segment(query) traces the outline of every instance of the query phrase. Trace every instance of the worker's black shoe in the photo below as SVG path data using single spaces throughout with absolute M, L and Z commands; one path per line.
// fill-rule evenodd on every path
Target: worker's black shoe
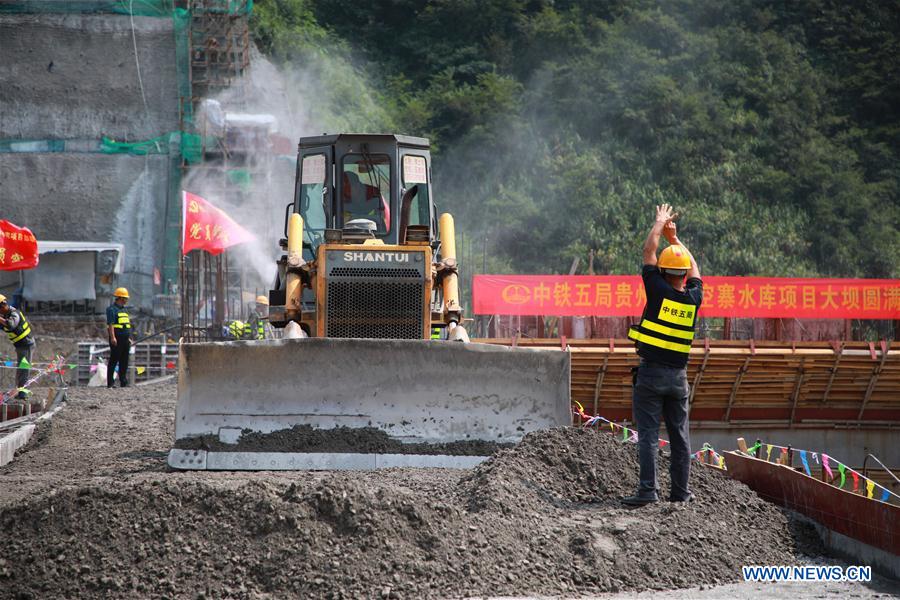
M 683 498 L 677 498 L 669 495 L 668 502 L 682 502 L 686 503 L 693 502 L 695 498 L 693 494 L 689 493 L 687 497 Z
M 654 496 L 652 497 L 641 496 L 637 495 L 632 496 L 624 497 L 620 499 L 621 503 L 627 506 L 638 507 L 658 502 L 658 498 Z

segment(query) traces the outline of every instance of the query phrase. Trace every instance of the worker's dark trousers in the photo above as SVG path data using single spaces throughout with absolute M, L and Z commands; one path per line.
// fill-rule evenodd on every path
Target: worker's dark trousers
M 32 362 L 33 351 L 35 344 L 27 345 L 15 346 L 16 356 L 16 366 L 20 365 L 23 359 L 26 359 L 28 363 Z M 18 368 L 16 372 L 16 387 L 21 389 L 25 387 L 30 375 L 30 368 Z M 23 391 L 17 392 L 17 398 L 24 399 L 27 394 Z
M 657 475 L 657 461 L 659 438 L 660 416 L 664 417 L 671 448 L 670 476 L 671 480 L 670 500 L 686 500 L 689 495 L 688 483 L 690 470 L 690 448 L 688 410 L 689 391 L 686 368 L 676 368 L 642 361 L 637 373 L 633 390 L 633 415 L 638 433 L 638 453 L 640 466 L 638 496 L 648 498 L 658 498 Z
M 110 345 L 110 358 L 107 370 L 107 386 L 113 388 L 116 365 L 118 365 L 120 386 L 124 387 L 128 385 L 129 350 L 131 345 L 129 333 L 119 333 L 117 330 L 116 335 L 117 346 Z

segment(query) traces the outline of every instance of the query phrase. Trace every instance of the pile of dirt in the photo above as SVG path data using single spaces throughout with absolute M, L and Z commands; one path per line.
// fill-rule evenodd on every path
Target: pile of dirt
M 0 547 L 15 548 L 14 556 L 0 557 L 0 588 L 15 598 L 134 597 L 174 597 L 247 598 L 251 597 L 394 598 L 462 597 L 471 595 L 572 594 L 627 590 L 678 588 L 738 581 L 742 564 L 793 564 L 799 553 L 819 553 L 821 548 L 808 546 L 807 530 L 795 530 L 785 515 L 743 486 L 716 473 L 695 467 L 691 483 L 698 500 L 689 504 L 662 503 L 638 509 L 624 509 L 616 500 L 636 486 L 635 448 L 599 431 L 560 429 L 529 434 L 518 446 L 501 451 L 473 471 L 406 469 L 383 472 L 269 473 L 147 473 L 143 476 L 83 482 L 0 510 Z M 660 469 L 663 492 L 668 484 L 664 458 Z
M 479 440 L 466 440 L 437 444 L 415 443 L 404 443 L 389 436 L 387 432 L 373 427 L 357 428 L 341 427 L 330 429 L 320 429 L 305 425 L 295 425 L 294 427 L 265 434 L 245 429 L 236 444 L 223 444 L 216 435 L 208 435 L 180 439 L 175 443 L 176 448 L 233 452 L 313 452 L 446 455 L 469 456 L 489 456 L 503 448 L 511 448 L 514 444 L 502 444 Z

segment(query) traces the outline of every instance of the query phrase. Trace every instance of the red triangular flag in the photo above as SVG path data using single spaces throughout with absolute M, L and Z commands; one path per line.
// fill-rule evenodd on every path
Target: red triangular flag
M 228 247 L 253 240 L 255 236 L 235 222 L 223 211 L 197 195 L 183 191 L 183 239 L 182 250 L 184 254 L 196 249 L 203 250 L 217 256 Z

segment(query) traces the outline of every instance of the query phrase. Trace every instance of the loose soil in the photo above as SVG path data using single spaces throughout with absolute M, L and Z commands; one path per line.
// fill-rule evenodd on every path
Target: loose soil
M 404 443 L 390 437 L 386 432 L 373 427 L 359 428 L 342 427 L 331 429 L 316 429 L 306 424 L 265 434 L 244 430 L 236 444 L 223 444 L 216 436 L 208 435 L 178 440 L 175 446 L 184 449 L 197 449 L 228 452 L 254 451 L 259 452 L 322 452 L 345 453 L 384 453 L 440 455 L 490 456 L 502 448 L 510 448 L 514 444 L 501 444 L 479 440 L 470 440 L 436 444 L 416 443 Z
M 138 389 L 72 389 L 69 402 L 0 475 L 0 598 L 424 598 L 482 596 L 577 596 L 616 592 L 686 588 L 737 582 L 743 564 L 797 564 L 804 555 L 821 554 L 817 536 L 741 485 L 709 469 L 694 468 L 690 484 L 698 500 L 688 504 L 661 503 L 638 509 L 624 509 L 617 499 L 633 491 L 637 482 L 635 449 L 603 432 L 563 428 L 534 433 L 472 470 L 406 469 L 366 472 L 177 472 L 168 470 L 164 460 L 173 435 L 175 386 L 163 384 Z M 668 491 L 666 458 L 660 464 L 661 492 Z

